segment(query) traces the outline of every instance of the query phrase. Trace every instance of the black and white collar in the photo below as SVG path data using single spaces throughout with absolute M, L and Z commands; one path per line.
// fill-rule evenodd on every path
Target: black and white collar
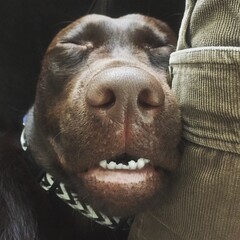
M 108 227 L 112 229 L 120 229 L 125 230 L 129 229 L 133 221 L 133 218 L 123 219 L 116 217 L 108 217 L 104 214 L 96 211 L 89 205 L 79 201 L 76 194 L 69 190 L 67 186 L 56 179 L 51 175 L 45 171 L 41 171 L 39 176 L 37 176 L 37 180 L 42 188 L 46 191 L 50 193 L 54 193 L 55 195 L 66 203 L 71 207 L 76 210 L 78 210 L 82 214 L 88 218 L 100 224 Z M 28 151 L 28 146 L 25 133 L 25 124 L 26 116 L 23 120 L 23 130 L 21 134 L 20 141 L 22 149 L 26 152 Z

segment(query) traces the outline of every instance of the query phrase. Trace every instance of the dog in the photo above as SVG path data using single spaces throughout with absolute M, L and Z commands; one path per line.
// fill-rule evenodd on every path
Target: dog
M 38 83 L 34 105 L 27 114 L 22 139 L 23 148 L 31 158 L 29 162 L 42 187 L 51 195 L 55 195 L 65 200 L 69 206 L 85 211 L 86 216 L 86 208 L 99 220 L 99 216 L 105 221 L 116 224 L 126 221 L 139 212 L 151 207 L 159 198 L 171 174 L 177 167 L 179 160 L 178 146 L 181 132 L 180 113 L 177 102 L 170 88 L 167 71 L 170 53 L 174 51 L 176 43 L 176 37 L 172 30 L 164 23 L 156 19 L 136 14 L 131 14 L 116 19 L 99 15 L 88 15 L 79 19 L 65 28 L 54 38 L 45 55 Z M 89 232 L 83 238 L 81 226 L 72 224 L 72 228 L 80 228 L 79 233 L 66 239 L 102 239 L 97 232 Z M 67 209 L 68 214 L 73 220 L 78 211 Z M 65 239 L 55 235 L 50 239 Z M 116 238 L 120 236 L 115 234 L 116 239 L 123 239 L 127 236 Z M 62 202 L 56 204 L 61 206 Z

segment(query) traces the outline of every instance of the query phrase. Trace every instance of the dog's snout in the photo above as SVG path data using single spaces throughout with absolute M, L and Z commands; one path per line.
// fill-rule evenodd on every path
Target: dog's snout
M 147 72 L 141 69 L 136 68 L 124 67 L 117 67 L 119 68 L 114 68 L 103 71 L 95 76 L 89 83 L 86 96 L 86 100 L 88 105 L 92 111 L 99 112 L 98 110 L 105 111 L 108 116 L 112 119 L 114 118 L 118 121 L 121 121 L 126 111 L 130 113 L 145 113 L 143 112 L 159 109 L 164 103 L 165 96 L 160 82 L 154 76 Z

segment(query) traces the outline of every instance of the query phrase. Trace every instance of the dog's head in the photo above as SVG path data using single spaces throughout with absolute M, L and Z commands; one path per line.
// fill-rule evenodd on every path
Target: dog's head
M 44 59 L 35 102 L 33 109 L 33 117 L 27 131 L 29 146 L 37 162 L 51 174 L 65 183 L 78 194 L 79 199 L 89 203 L 94 208 L 110 215 L 123 216 L 134 214 L 156 197 L 161 190 L 165 181 L 170 173 L 175 170 L 179 159 L 177 148 L 180 135 L 180 119 L 178 106 L 167 82 L 167 70 L 170 53 L 174 50 L 176 39 L 173 33 L 167 25 L 158 20 L 140 15 L 129 15 L 116 19 L 98 15 L 89 15 L 78 20 L 60 32 L 55 38 L 49 47 Z

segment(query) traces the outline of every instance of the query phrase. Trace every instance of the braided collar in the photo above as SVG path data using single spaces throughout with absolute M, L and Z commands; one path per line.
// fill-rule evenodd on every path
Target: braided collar
M 111 217 L 111 218 L 100 212 L 95 211 L 90 205 L 84 203 L 79 201 L 76 193 L 70 191 L 66 185 L 60 182 L 51 175 L 42 170 L 40 174 L 37 178 L 37 182 L 38 181 L 40 185 L 45 191 L 53 193 L 67 204 L 74 209 L 79 211 L 83 215 L 99 224 L 106 226 L 112 229 L 117 229 L 128 230 L 133 222 L 133 218 L 123 219 L 116 217 Z M 25 133 L 25 123 L 26 117 L 24 117 L 23 122 L 23 130 L 21 134 L 20 141 L 22 149 L 26 152 L 28 151 L 28 146 Z

